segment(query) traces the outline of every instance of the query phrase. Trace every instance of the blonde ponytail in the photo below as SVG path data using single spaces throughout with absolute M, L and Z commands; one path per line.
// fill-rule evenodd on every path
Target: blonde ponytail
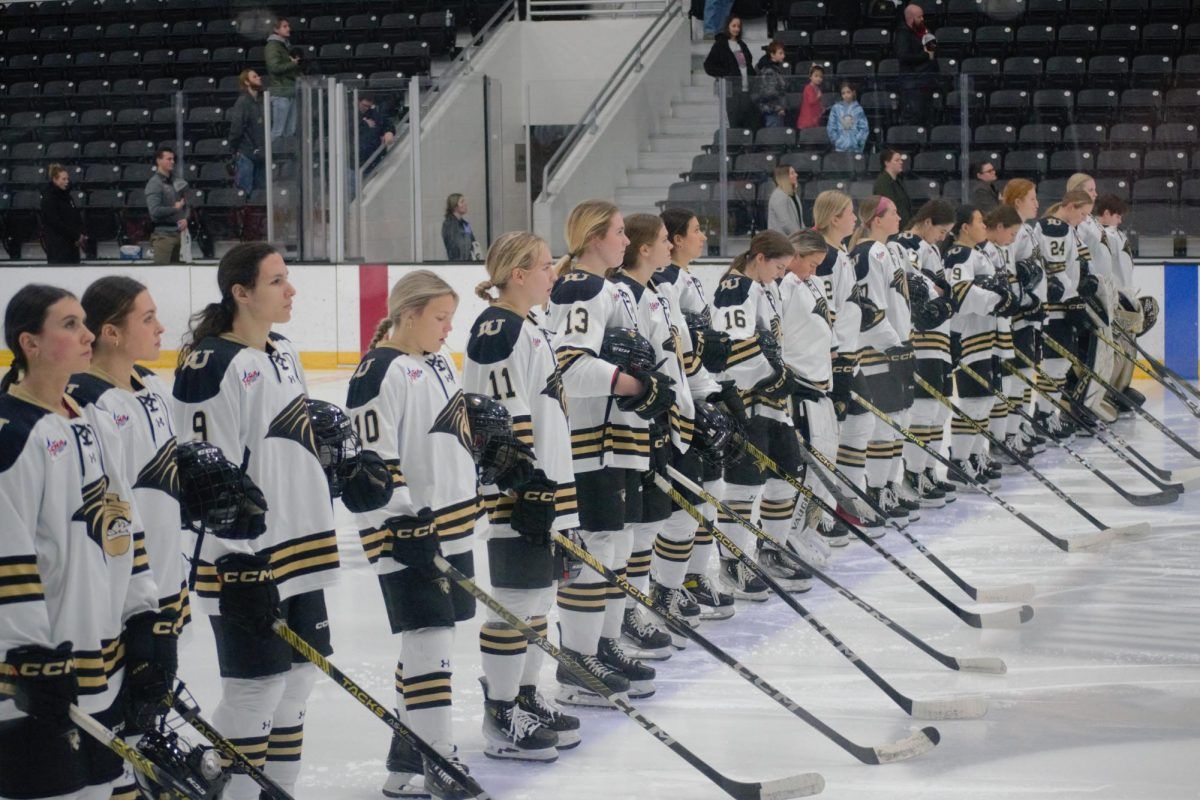
M 569 252 L 557 262 L 555 269 L 557 275 L 561 276 L 570 270 L 573 263 L 584 251 L 586 247 L 593 239 L 601 238 L 606 234 L 613 217 L 620 212 L 617 206 L 609 201 L 594 199 L 582 202 L 571 211 L 565 227 L 566 240 Z
M 476 296 L 490 305 L 496 302 L 496 298 L 492 295 L 490 290 L 496 287 L 491 280 L 486 280 L 477 284 L 474 291 Z
M 412 313 L 420 313 L 433 299 L 449 295 L 457 301 L 459 296 L 448 283 L 430 270 L 420 269 L 406 274 L 395 283 L 388 297 L 388 315 L 378 323 L 370 345 L 371 350 L 377 346 L 400 322 L 405 315 Z
M 387 337 L 393 326 L 393 320 L 389 317 L 384 317 L 377 325 L 374 333 L 369 345 L 368 350 L 375 349 L 383 339 Z

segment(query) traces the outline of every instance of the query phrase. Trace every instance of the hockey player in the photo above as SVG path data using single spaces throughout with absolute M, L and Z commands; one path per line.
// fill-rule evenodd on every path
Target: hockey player
M 620 210 L 607 201 L 589 200 L 572 209 L 565 228 L 569 253 L 556 264 L 557 280 L 551 294 L 549 318 L 568 406 L 582 542 L 603 565 L 622 574 L 632 551 L 632 539 L 625 526 L 640 521 L 642 473 L 650 467 L 650 439 L 648 421 L 667 411 L 675 400 L 670 379 L 647 366 L 624 363 L 606 332 L 622 328 L 626 344 L 637 326 L 637 303 L 627 287 L 604 277 L 620 265 L 628 243 Z M 600 640 L 619 638 L 625 614 L 625 593 L 586 570 L 560 584 L 557 595 L 562 648 L 615 692 L 628 693 L 630 680 L 599 657 Z M 606 701 L 559 667 L 560 700 L 569 704 L 607 706 Z
M 991 264 L 996 279 L 1012 294 L 1019 307 L 1021 288 L 1011 262 L 1011 247 L 1022 224 L 1020 216 L 1012 206 L 1000 204 L 986 214 L 987 241 L 980 247 Z M 1006 378 L 1002 363 L 1011 363 L 1014 359 L 1012 324 L 1011 316 L 999 315 L 995 319 L 996 335 L 993 351 L 991 385 L 994 391 L 1004 390 Z M 1032 457 L 1032 450 L 1027 450 L 1015 432 L 1009 434 L 1010 422 L 1007 404 L 996 399 L 991 409 L 988 428 L 993 436 L 1027 458 Z M 1010 456 L 1001 449 L 989 454 L 989 460 L 1013 464 Z
M 979 247 L 987 239 L 987 229 L 982 214 L 972 206 L 960 206 L 957 212 L 954 244 L 946 252 L 943 265 L 952 289 L 950 293 L 955 313 L 951 321 L 951 349 L 959 407 L 976 423 L 986 427 L 994 400 L 987 386 L 957 369 L 958 364 L 967 364 L 985 381 L 991 381 L 993 350 L 996 330 L 995 316 L 1007 313 L 1013 306 L 1011 294 L 991 282 L 992 266 Z M 956 417 L 951 420 L 951 461 L 970 478 L 985 483 L 999 477 L 998 470 L 990 470 L 986 457 L 986 439 L 965 420 Z M 972 485 L 958 471 L 951 471 L 948 479 L 965 487 Z
M 859 204 L 859 225 L 850 241 L 850 257 L 854 266 L 863 318 L 860 323 L 860 368 L 866 384 L 867 397 L 879 408 L 907 428 L 911 396 L 913 351 L 908 340 L 911 322 L 904 262 L 894 257 L 885 242 L 899 231 L 900 219 L 894 203 L 886 197 L 870 196 Z M 901 470 L 902 443 L 897 433 L 882 419 L 871 416 L 873 423 L 868 445 L 866 469 L 867 490 L 873 501 L 889 516 L 911 520 L 920 506 L 916 496 L 905 491 L 898 494 L 896 482 Z
M 1035 183 L 1018 177 L 1007 183 L 1001 196 L 1002 203 L 1015 209 L 1022 222 L 1010 247 L 1008 261 L 1017 279 L 1010 287 L 1019 291 L 1019 308 L 1011 319 L 1014 355 L 1010 365 L 1032 379 L 1034 369 L 1015 355 L 1019 352 L 1035 363 L 1041 362 L 1040 332 L 1045 316 L 1044 306 L 1046 287 L 1043 256 L 1039 248 L 1037 236 L 1037 214 L 1039 205 Z M 1045 439 L 1035 431 L 1018 415 L 1010 415 L 1006 436 L 1017 436 L 1023 447 L 1036 453 L 1045 449 Z M 1018 403 L 1031 411 L 1032 388 L 1006 370 L 1003 381 L 1004 390 L 1011 403 Z
M 728 353 L 728 336 L 711 329 L 711 313 L 703 285 L 689 269 L 689 263 L 705 254 L 707 238 L 696 215 L 686 209 L 666 209 L 661 215 L 671 246 L 671 263 L 655 272 L 655 285 L 675 298 L 675 307 L 688 323 L 691 352 L 686 352 L 688 387 L 695 401 L 705 400 L 720 403 L 722 388 L 713 377 L 713 372 L 722 373 Z M 683 586 L 689 595 L 702 606 L 702 617 L 726 617 L 733 612 L 734 598 L 718 588 L 708 575 L 713 541 L 710 532 L 697 528 Z M 723 470 L 720 459 L 702 459 L 702 481 L 706 491 L 718 498 L 724 497 Z M 715 518 L 715 509 L 706 504 L 699 507 L 710 520 Z M 634 611 L 635 616 L 628 620 L 635 626 L 642 617 Z M 765 591 L 765 585 L 756 585 L 756 591 Z M 631 636 L 627 625 L 626 636 Z
M 1128 213 L 1129 205 L 1115 195 L 1109 194 L 1097 198 L 1093 211 L 1094 217 L 1102 228 L 1107 243 L 1112 265 L 1112 277 L 1119 291 L 1130 291 L 1134 290 L 1132 250 L 1127 233 L 1121 228 L 1124 216 Z
M 432 563 L 439 554 L 466 575 L 473 576 L 473 534 L 481 509 L 465 398 L 455 368 L 443 349 L 459 299 L 449 284 L 428 270 L 415 270 L 397 281 L 388 296 L 388 315 L 380 321 L 370 347 L 349 383 L 347 409 L 365 444 L 375 450 L 393 473 L 393 494 L 386 507 L 357 514 L 361 544 L 378 577 L 392 633 L 401 635 L 400 656 L 396 668 L 397 707 L 407 726 L 461 768 L 453 741 L 451 714 L 451 659 L 455 624 L 474 617 L 475 599 L 440 573 Z M 386 763 L 389 773 L 383 791 L 389 798 L 429 794 L 443 799 L 467 796 L 445 773 L 394 734 Z M 533 735 L 534 750 L 553 749 L 543 731 Z M 538 722 L 521 712 L 518 730 L 542 728 Z M 415 776 L 424 772 L 424 792 L 412 784 Z
M 790 411 L 791 396 L 799 390 L 815 398 L 817 391 L 803 388 L 780 355 L 779 293 L 776 281 L 793 258 L 794 249 L 786 237 L 775 231 L 763 231 L 752 239 L 748 250 L 735 258 L 720 282 L 713 301 L 714 326 L 730 335 L 732 345 L 725 375 L 734 381 L 743 399 L 750 420 L 744 437 L 790 474 L 798 474 L 801 460 Z M 798 495 L 786 481 L 764 472 L 750 456 L 741 454 L 726 467 L 727 496 L 730 509 L 749 519 L 756 501 L 761 497 L 760 515 L 763 529 L 777 541 L 786 540 Z M 811 588 L 811 575 L 789 562 L 775 548 L 767 546 L 760 552 L 759 563 L 789 591 L 802 592 Z M 747 568 L 736 559 L 723 555 L 721 578 L 736 594 L 747 599 L 764 599 L 746 592 Z M 752 535 L 729 520 L 723 529 L 743 551 L 751 552 Z
M 111 416 L 95 408 L 83 409 L 65 393 L 71 376 L 89 369 L 93 334 L 86 328 L 83 308 L 71 293 L 56 287 L 33 284 L 18 289 L 5 310 L 4 330 L 14 361 L 0 386 L 0 515 L 5 527 L 0 542 L 0 582 L 4 586 L 0 633 L 0 797 L 105 800 L 122 771 L 122 760 L 102 743 L 76 729 L 68 716 L 73 702 L 108 728 L 142 729 L 157 716 L 174 676 L 176 658 L 173 620 L 158 615 L 159 590 L 149 568 L 141 525 L 121 465 L 120 439 Z
M 914 215 L 908 230 L 894 237 L 887 245 L 894 253 L 906 260 L 913 330 L 911 336 L 915 356 L 914 373 L 948 396 L 953 393 L 950 378 L 950 317 L 952 313 L 949 284 L 945 278 L 939 245 L 945 238 L 955 219 L 954 207 L 944 201 L 934 199 L 924 204 Z M 907 490 L 920 498 L 923 506 L 940 507 L 955 499 L 954 485 L 938 479 L 928 454 L 907 439 L 903 445 L 904 483 Z M 940 450 L 945 424 L 950 412 L 919 385 L 914 385 L 909 421 L 909 430 L 925 444 Z
M 1123 217 L 1128 211 L 1128 205 L 1117 196 L 1110 194 L 1099 197 L 1093 210 L 1095 217 L 1102 227 L 1113 265 L 1112 277 L 1117 290 L 1117 302 L 1113 322 L 1114 326 L 1118 325 L 1131 335 L 1138 336 L 1146 330 L 1144 309 L 1133 283 L 1133 269 L 1132 250 L 1127 233 L 1121 229 Z M 1117 340 L 1128 357 L 1118 356 L 1114 363 L 1112 382 L 1115 387 L 1120 390 L 1126 399 L 1138 405 L 1143 405 L 1146 396 L 1130 385 L 1133 375 L 1133 361 L 1137 356 L 1136 348 L 1119 336 Z
M 550 333 L 531 322 L 529 311 L 548 302 L 555 275 L 548 245 L 534 234 L 513 231 L 498 238 L 489 249 L 485 264 L 489 276 L 475 292 L 490 305 L 472 325 L 463 367 L 463 387 L 468 391 L 490 396 L 509 411 L 517 439 L 534 454 L 533 465 L 516 480 L 510 479 L 511 493 L 494 486 L 485 487 L 484 499 L 489 519 L 487 549 L 493 596 L 544 636 L 547 632 L 547 616 L 554 599 L 555 563 L 551 532 L 565 533 L 578 527 L 578 507 L 571 461 L 570 436 L 561 377 L 553 351 Z M 485 754 L 496 757 L 548 761 L 579 743 L 578 718 L 564 714 L 537 687 L 544 651 L 526 644 L 524 636 L 490 611 L 479 635 L 485 684 Z
M 212 442 L 260 488 L 269 508 L 264 531 L 242 543 L 202 536 L 192 567 L 193 601 L 209 617 L 215 635 L 223 692 L 212 721 L 253 762 L 290 793 L 299 775 L 305 707 L 319 671 L 270 630 L 276 614 L 324 656 L 332 652 L 323 588 L 334 583 L 339 562 L 328 483 L 320 463 L 306 403 L 306 383 L 294 345 L 271 328 L 290 320 L 294 293 L 283 258 L 269 244 L 239 243 L 222 257 L 216 273 L 221 297 L 195 316 L 180 355 L 173 388 L 175 429 L 180 440 Z M 261 790 L 248 776 L 235 774 L 224 792 L 229 800 L 255 800 Z

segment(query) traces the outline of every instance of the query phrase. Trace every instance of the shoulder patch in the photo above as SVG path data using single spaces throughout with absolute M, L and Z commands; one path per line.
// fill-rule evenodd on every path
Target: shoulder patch
M 199 403 L 210 399 L 219 393 L 221 383 L 230 364 L 237 354 L 243 349 L 244 345 L 219 337 L 211 337 L 200 341 L 188 356 L 184 364 L 176 370 L 172 393 L 175 399 L 187 403 Z
M 612 282 L 620 284 L 628 289 L 633 296 L 634 300 L 640 302 L 642 296 L 646 287 L 636 281 L 627 275 L 621 273 L 614 278 Z
M 96 403 L 105 392 L 113 388 L 113 385 L 103 379 L 89 373 L 81 373 L 72 376 L 68 383 L 67 394 L 82 407 Z
M 382 384 L 393 361 L 403 354 L 397 349 L 390 347 L 381 347 L 372 350 L 364 355 L 349 383 L 347 402 L 347 409 L 360 407 L 375 399 L 379 394 Z
M 754 282 L 745 275 L 735 272 L 731 272 L 722 278 L 715 293 L 713 304 L 718 307 L 740 306 L 746 302 Z
M 841 251 L 831 245 L 827 245 L 825 256 L 817 267 L 815 274 L 822 276 L 827 276 L 832 274 Z
M 568 305 L 575 302 L 591 300 L 602 292 L 606 279 L 581 270 L 572 270 L 557 279 L 551 293 L 550 302 L 559 305 Z
M 860 281 L 864 280 L 868 276 L 870 269 L 870 258 L 871 252 L 876 242 L 872 241 L 864 241 L 856 245 L 852 250 L 850 254 L 855 274 L 856 280 Z
M 945 255 L 943 261 L 944 267 L 948 268 L 960 264 L 964 263 L 969 259 L 972 252 L 971 248 L 960 245 L 954 245 Z
M 665 267 L 661 268 L 655 272 L 653 279 L 657 283 L 674 285 L 678 280 L 680 272 L 680 267 L 674 264 L 670 264 Z
M 19 459 L 37 422 L 51 412 L 8 395 L 0 395 L 0 472 L 6 472 Z
M 520 336 L 524 322 L 516 313 L 492 305 L 478 317 L 471 330 L 467 346 L 467 355 L 473 361 L 480 364 L 492 364 L 502 361 L 510 356 Z
M 1069 229 L 1069 227 L 1066 222 L 1055 217 L 1046 217 L 1038 220 L 1038 226 L 1043 233 L 1050 236 L 1065 236 Z

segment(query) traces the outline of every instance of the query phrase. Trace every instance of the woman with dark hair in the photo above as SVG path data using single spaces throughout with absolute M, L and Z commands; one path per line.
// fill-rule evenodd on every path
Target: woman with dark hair
M 468 206 L 466 197 L 459 193 L 451 193 L 447 199 L 442 230 L 442 237 L 449 261 L 477 261 L 481 260 L 477 242 L 470 224 L 466 217 Z
M 119 467 L 120 449 L 112 417 L 93 408 L 81 408 L 65 393 L 72 376 L 89 369 L 93 336 L 84 323 L 84 310 L 72 294 L 56 287 L 30 284 L 17 291 L 4 312 L 5 339 L 14 363 L 0 384 L 0 491 L 0 519 L 4 519 L 4 535 L 0 539 L 0 581 L 4 588 L 4 612 L 0 616 L 0 653 L 4 653 L 5 681 L 14 687 L 0 697 L 0 797 L 105 800 L 122 771 L 122 760 L 100 741 L 78 732 L 68 716 L 72 703 L 110 729 L 140 730 L 158 713 L 173 679 L 176 658 L 174 632 L 158 626 L 157 589 L 144 554 L 142 534 L 131 491 Z
M 787 123 L 785 119 L 786 86 L 788 73 L 787 69 L 785 48 L 780 42 L 773 41 L 764 48 L 764 53 L 756 66 L 759 77 L 757 89 L 755 93 L 762 119 L 762 127 L 786 127 Z
M 837 152 L 862 153 L 871 129 L 863 107 L 858 101 L 856 91 L 851 83 L 843 81 L 840 86 L 840 100 L 831 107 L 827 123 L 827 137 Z
M 710 77 L 727 79 L 728 86 L 726 99 L 729 127 L 755 129 L 760 127 L 761 119 L 751 95 L 752 80 L 756 74 L 751 52 L 742 37 L 743 23 L 737 15 L 730 17 L 722 31 L 716 34 L 712 47 L 704 62 L 704 70 Z
M 69 190 L 69 171 L 60 164 L 53 164 L 48 168 L 50 183 L 43 190 L 41 206 L 41 218 L 43 233 L 43 242 L 48 264 L 79 264 L 80 252 L 85 242 L 82 216 Z
M 291 319 L 294 291 L 282 256 L 266 243 L 242 243 L 227 251 L 216 270 L 220 298 L 195 315 L 181 351 L 173 387 L 175 424 L 181 440 L 212 442 L 260 488 L 268 508 L 263 532 L 233 547 L 228 540 L 202 537 L 192 566 L 197 608 L 211 617 L 222 680 L 222 697 L 212 716 L 214 725 L 237 743 L 251 760 L 291 794 L 298 778 L 306 701 L 318 674 L 316 667 L 300 657 L 269 628 L 276 615 L 325 656 L 332 652 L 323 588 L 334 583 L 339 562 L 328 483 L 321 465 L 307 407 L 306 382 L 294 344 L 271 329 Z M 248 776 L 235 775 L 225 790 L 226 799 L 257 800 L 260 789 Z M 224 582 L 223 574 L 260 575 L 260 583 Z

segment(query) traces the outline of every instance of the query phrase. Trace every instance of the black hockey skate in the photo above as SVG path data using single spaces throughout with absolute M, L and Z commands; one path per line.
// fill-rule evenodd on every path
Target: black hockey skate
M 720 562 L 720 581 L 728 588 L 735 598 L 760 602 L 766 601 L 770 595 L 769 591 L 765 584 L 738 559 L 721 557 Z
M 685 597 L 682 589 L 670 589 L 655 582 L 651 582 L 650 601 L 657 612 L 677 618 L 692 628 L 697 627 L 700 623 L 700 606 L 693 601 Z M 673 646 L 683 650 L 687 645 L 688 639 L 668 629 L 667 634 L 671 637 Z
M 561 751 L 576 747 L 580 742 L 580 722 L 579 718 L 562 712 L 554 701 L 532 685 L 521 685 L 516 702 L 525 711 L 538 717 L 543 726 L 557 733 L 558 737 L 557 749 Z
M 617 639 L 601 637 L 598 644 L 597 657 L 602 663 L 625 677 L 629 682 L 628 696 L 632 699 L 640 699 L 652 696 L 656 690 L 653 682 L 657 672 L 651 667 L 631 658 L 623 649 Z
M 897 482 L 891 481 L 884 488 L 884 492 L 890 493 L 893 501 L 908 512 L 909 523 L 919 521 L 921 504 L 918 495 Z
M 918 473 L 906 470 L 904 474 L 904 481 L 910 491 L 918 497 L 922 506 L 929 508 L 943 507 L 946 503 L 945 493 L 932 482 L 925 473 Z
M 388 775 L 381 793 L 389 798 L 426 798 L 431 795 L 425 788 L 423 776 L 423 763 L 421 754 L 404 739 L 397 734 L 393 734 L 386 761 Z
M 733 596 L 720 591 L 706 574 L 690 573 L 685 576 L 683 587 L 685 591 L 701 608 L 701 620 L 723 620 L 731 617 L 735 614 L 734 605 L 735 601 Z
M 635 606 L 626 606 L 622 627 L 622 637 L 636 649 L 631 655 L 640 660 L 665 660 L 671 657 L 672 637 L 667 631 L 659 627 Z
M 986 456 L 977 453 L 970 456 L 970 460 L 975 467 L 978 474 L 986 477 L 989 483 L 1000 479 L 1002 474 L 1002 468 L 998 465 L 989 460 Z
M 467 800 L 473 796 L 469 791 L 460 785 L 444 771 L 428 758 L 424 758 L 424 780 L 429 796 L 438 800 Z M 469 769 L 458 759 L 456 747 L 454 752 L 446 756 L 447 760 L 463 773 L 468 775 Z
M 839 518 L 827 516 L 823 516 L 817 528 L 819 535 L 832 547 L 845 547 L 850 541 L 849 531 L 844 521 Z
M 772 545 L 764 545 L 758 553 L 758 562 L 764 571 L 769 575 L 784 589 L 790 593 L 803 593 L 809 591 L 812 587 L 812 574 L 808 571 L 784 556 L 782 552 Z
M 559 684 L 558 701 L 570 705 L 606 708 L 612 707 L 604 696 L 591 689 L 560 663 L 556 672 L 556 678 Z M 590 673 L 601 682 L 612 692 L 626 699 L 629 688 L 629 680 L 599 660 L 596 655 L 584 655 L 563 646 L 562 652 L 573 659 L 578 666 Z
M 941 481 L 931 465 L 924 470 L 923 474 L 927 477 L 931 484 L 935 486 L 945 494 L 945 502 L 948 503 L 954 502 L 957 498 L 955 484 L 948 481 Z
M 484 755 L 491 758 L 544 762 L 551 762 L 558 758 L 557 744 L 558 738 L 556 733 L 542 724 L 538 717 L 524 709 L 515 701 L 494 700 L 489 698 L 486 678 L 480 677 L 485 696 L 482 728 L 485 740 Z

